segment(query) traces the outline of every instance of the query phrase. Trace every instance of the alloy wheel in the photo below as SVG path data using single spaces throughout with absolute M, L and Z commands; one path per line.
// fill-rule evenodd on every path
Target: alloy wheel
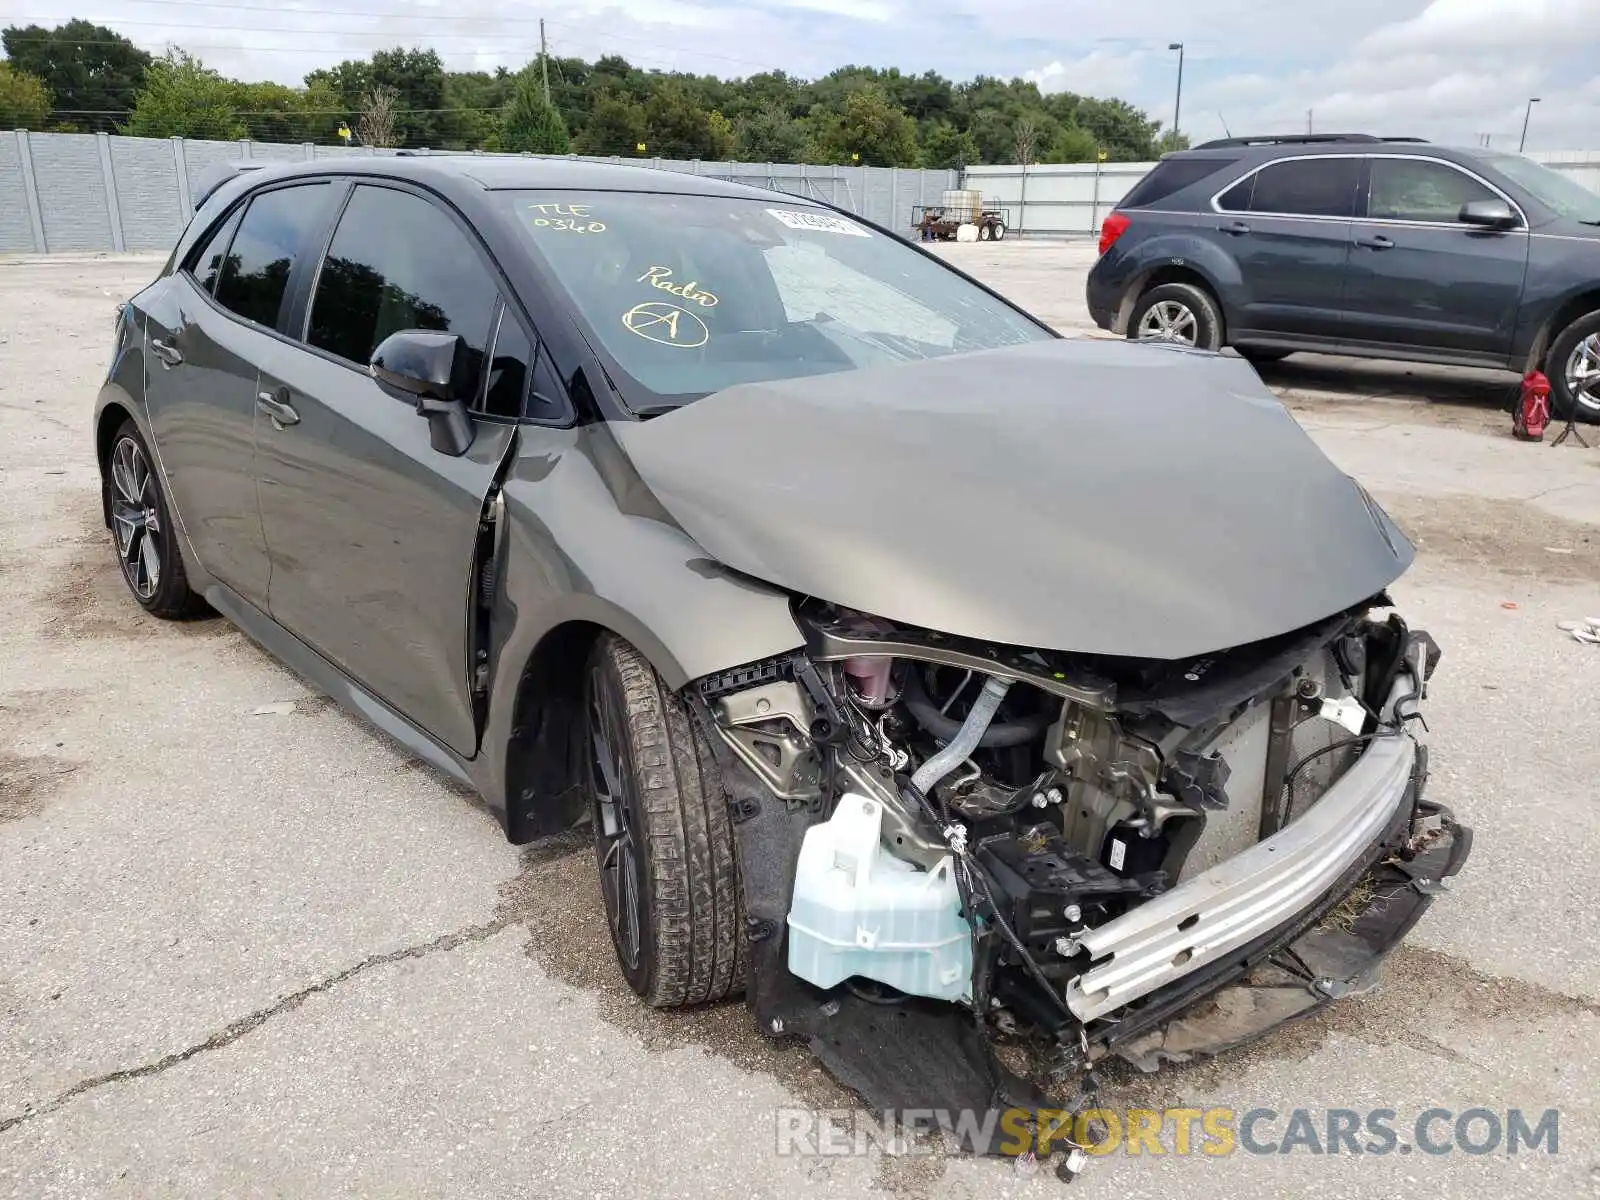
M 1591 411 L 1600 412 L 1600 370 L 1600 333 L 1594 333 L 1580 340 L 1570 354 L 1564 368 L 1565 382 L 1575 405 Z
M 637 835 L 633 826 L 628 794 L 633 782 L 621 756 L 621 731 L 610 718 L 600 685 L 591 691 L 589 719 L 591 774 L 597 853 L 608 919 L 619 956 L 630 971 L 638 970 L 642 952 L 643 904 L 642 876 Z
M 160 543 L 161 522 L 155 482 L 143 449 L 132 437 L 123 437 L 115 444 L 111 459 L 111 509 L 114 537 L 122 570 L 129 586 L 141 600 L 150 600 L 161 584 L 162 566 Z
M 1138 340 L 1176 343 L 1192 346 L 1196 344 L 1198 333 L 1198 320 L 1192 310 L 1180 301 L 1167 299 L 1152 304 L 1143 315 L 1138 328 Z

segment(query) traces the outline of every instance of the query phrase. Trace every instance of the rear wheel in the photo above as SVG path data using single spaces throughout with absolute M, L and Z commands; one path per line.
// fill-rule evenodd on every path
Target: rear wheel
M 1145 292 L 1136 304 L 1129 323 L 1127 336 L 1134 340 L 1163 342 L 1193 346 L 1214 351 L 1221 347 L 1222 322 L 1219 310 L 1211 296 L 1199 287 L 1184 283 L 1169 283 L 1160 285 Z
M 148 612 L 162 619 L 184 619 L 208 613 L 204 600 L 190 589 L 166 501 L 153 467 L 153 459 L 135 423 L 130 418 L 116 432 L 104 467 L 102 480 L 120 571 L 135 599 Z
M 598 641 L 589 660 L 586 694 L 589 778 L 596 853 L 607 916 L 619 963 L 630 988 L 655 1007 L 675 1007 L 719 1000 L 744 988 L 745 964 L 742 906 L 731 823 L 717 765 L 687 708 L 635 648 L 608 634 Z
M 996 222 L 993 227 L 993 240 L 1003 240 L 1007 231 L 1004 222 Z
M 993 229 L 990 224 L 984 223 L 979 226 L 978 234 L 979 240 L 991 240 L 993 233 Z
M 1575 414 L 1580 421 L 1600 422 L 1600 310 L 1579 317 L 1558 334 L 1551 346 L 1546 362 L 1546 373 L 1551 385 L 1550 398 L 1552 416 L 1563 421 Z

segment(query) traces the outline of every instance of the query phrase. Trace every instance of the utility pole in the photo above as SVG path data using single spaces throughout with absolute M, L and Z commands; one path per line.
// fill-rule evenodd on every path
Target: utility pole
M 1525 146 L 1528 127 L 1531 114 L 1532 106 L 1540 101 L 1539 97 L 1528 98 L 1518 149 L 1519 154 L 1523 152 Z
M 550 89 L 548 75 L 548 58 L 546 49 L 545 28 L 544 18 L 539 21 L 541 49 L 540 54 L 540 59 L 543 82 L 543 90 L 544 100 L 548 106 L 551 102 Z
M 1178 140 L 1180 133 L 1181 98 L 1183 72 L 1184 46 L 1179 42 L 1169 43 L 1168 49 L 1178 51 L 1178 66 L 1172 138 L 1174 151 L 1179 148 Z
M 1313 118 L 1314 110 L 1308 108 L 1307 113 L 1307 120 L 1306 131 L 1307 135 L 1313 134 Z

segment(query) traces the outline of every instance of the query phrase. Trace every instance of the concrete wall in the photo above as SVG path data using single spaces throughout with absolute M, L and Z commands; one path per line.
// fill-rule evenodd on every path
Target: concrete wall
M 1035 164 L 1025 169 L 1015 165 L 974 166 L 967 169 L 965 187 L 979 189 L 986 201 L 995 200 L 1005 212 L 1009 233 L 1021 236 L 1096 236 L 1106 214 L 1156 164 L 1152 163 L 1107 163 L 1103 164 Z M 1600 151 L 1531 151 L 1526 156 L 1568 175 L 1592 191 L 1600 192 Z
M 215 166 L 240 160 L 297 161 L 352 155 L 392 153 L 373 149 L 273 143 L 134 138 L 103 134 L 48 134 L 0 131 L 0 252 L 168 251 L 192 214 L 191 187 Z M 958 171 L 668 160 L 658 158 L 625 160 L 640 165 L 731 180 L 831 202 L 908 236 L 916 205 L 939 203 L 942 191 L 959 186 Z

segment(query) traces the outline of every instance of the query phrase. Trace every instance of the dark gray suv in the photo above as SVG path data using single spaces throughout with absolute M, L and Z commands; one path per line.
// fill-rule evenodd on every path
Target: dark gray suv
M 1517 154 L 1363 135 L 1223 139 L 1168 156 L 1128 194 L 1102 225 L 1099 260 L 1087 280 L 1087 302 L 1096 324 L 1135 339 L 1185 342 L 1214 350 L 1228 344 L 1255 361 L 1270 361 L 1301 350 L 1548 373 L 1554 414 L 1600 421 L 1600 197 L 1570 179 Z

